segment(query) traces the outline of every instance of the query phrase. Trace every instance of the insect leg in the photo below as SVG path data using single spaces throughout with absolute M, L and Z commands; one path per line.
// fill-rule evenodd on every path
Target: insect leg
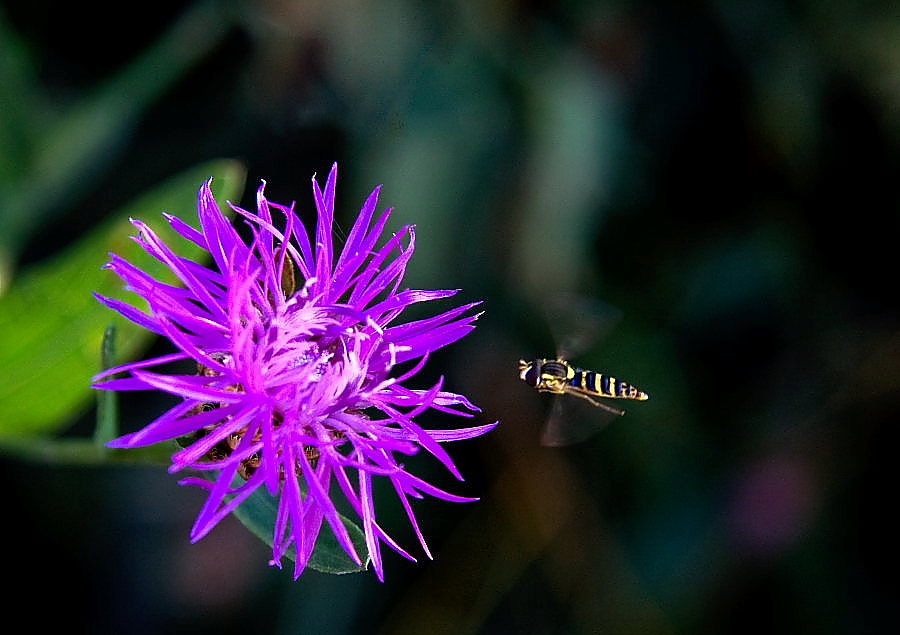
M 588 401 L 593 405 L 600 408 L 617 415 L 621 416 L 625 414 L 623 410 L 613 407 L 579 390 L 573 389 L 565 391 L 569 394 L 580 397 Z

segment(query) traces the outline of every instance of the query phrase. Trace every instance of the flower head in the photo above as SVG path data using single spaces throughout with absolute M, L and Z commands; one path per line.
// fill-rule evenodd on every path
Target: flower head
M 248 226 L 248 239 L 243 239 L 220 211 L 207 182 L 198 193 L 199 230 L 167 214 L 166 219 L 180 235 L 207 250 L 213 259 L 210 267 L 177 256 L 144 222 L 132 221 L 140 233 L 134 240 L 173 271 L 183 286 L 162 284 L 113 253 L 107 266 L 150 305 L 147 313 L 115 299 L 97 296 L 100 301 L 140 325 L 171 340 L 179 352 L 110 369 L 95 379 L 127 371 L 128 376 L 95 383 L 97 388 L 117 390 L 157 389 L 180 397 L 182 401 L 142 429 L 110 442 L 111 447 L 132 448 L 179 438 L 183 448 L 172 456 L 171 472 L 188 469 L 206 472 L 209 478 L 188 477 L 181 482 L 206 488 L 209 495 L 192 529 L 192 540 L 199 540 L 253 492 L 264 486 L 277 501 L 272 563 L 278 564 L 291 546 L 295 547 L 295 579 L 305 568 L 324 523 L 352 559 L 362 564 L 332 497 L 341 493 L 359 518 L 374 569 L 382 580 L 381 542 L 413 560 L 377 523 L 372 484 L 379 477 L 392 485 L 427 556 L 431 557 L 408 498 L 426 494 L 449 501 L 474 501 L 446 492 L 405 470 L 402 459 L 423 449 L 433 455 L 457 478 L 462 479 L 442 443 L 483 435 L 497 424 L 446 430 L 424 430 L 415 418 L 429 408 L 465 417 L 478 410 L 464 396 L 443 390 L 441 381 L 427 389 L 408 387 L 431 353 L 474 330 L 474 302 L 404 324 L 399 318 L 410 305 L 450 297 L 456 290 L 413 290 L 400 287 L 414 249 L 415 229 L 409 225 L 379 246 L 391 209 L 375 215 L 378 188 L 367 198 L 340 254 L 333 249 L 332 230 L 337 166 L 333 166 L 323 190 L 313 178 L 313 194 L 318 217 L 315 235 L 310 238 L 293 208 L 268 201 L 260 184 L 256 213 L 231 205 Z M 166 374 L 148 369 L 184 359 L 196 361 L 197 374 Z

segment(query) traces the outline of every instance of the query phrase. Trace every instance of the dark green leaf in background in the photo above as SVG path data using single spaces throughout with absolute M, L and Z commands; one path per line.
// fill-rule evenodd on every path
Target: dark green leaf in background
M 358 526 L 342 515 L 342 521 L 347 529 L 356 550 L 363 560 L 363 566 L 357 565 L 342 548 L 326 522 L 322 528 L 317 539 L 316 546 L 307 566 L 312 569 L 331 574 L 339 574 L 360 572 L 366 569 L 368 562 L 367 550 L 364 535 Z M 272 547 L 277 510 L 277 502 L 264 487 L 260 487 L 232 512 L 250 531 L 268 545 Z M 292 546 L 286 555 L 292 561 L 295 557 L 295 550 Z

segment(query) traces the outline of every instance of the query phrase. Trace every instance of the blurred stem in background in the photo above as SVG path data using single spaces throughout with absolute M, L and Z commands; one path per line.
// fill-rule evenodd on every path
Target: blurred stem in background
M 87 95 L 61 108 L 42 92 L 24 46 L 0 13 L 0 145 L 3 149 L 0 165 L 0 277 L 0 296 L 7 290 L 12 280 L 15 264 L 25 244 L 38 232 L 47 231 L 56 217 L 75 206 L 127 147 L 128 140 L 146 110 L 212 50 L 226 34 L 227 22 L 222 20 L 221 3 L 213 0 L 192 5 L 159 40 L 126 65 L 118 74 L 104 81 Z

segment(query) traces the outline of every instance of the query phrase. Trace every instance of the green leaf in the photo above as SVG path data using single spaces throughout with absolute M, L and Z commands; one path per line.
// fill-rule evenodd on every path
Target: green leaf
M 364 535 L 361 529 L 349 519 L 341 515 L 340 517 L 346 528 L 357 552 L 363 560 L 362 566 L 356 564 L 344 550 L 326 522 L 319 534 L 314 551 L 308 562 L 308 567 L 321 572 L 333 574 L 354 573 L 364 571 L 368 564 L 368 555 Z M 233 511 L 234 515 L 255 535 L 272 547 L 277 513 L 277 501 L 265 487 L 259 487 Z M 295 550 L 293 545 L 286 555 L 291 561 L 295 559 Z M 234 485 L 239 486 L 243 482 L 239 480 Z
M 196 199 L 199 188 L 210 175 L 214 175 L 213 187 L 219 202 L 233 198 L 242 190 L 245 175 L 243 167 L 236 162 L 221 160 L 192 169 L 170 180 L 118 212 L 64 251 L 22 272 L 8 292 L 0 298 L 0 439 L 57 432 L 88 407 L 91 394 L 90 381 L 100 368 L 98 353 L 106 326 L 112 322 L 117 330 L 117 354 L 121 361 L 132 359 L 149 344 L 152 334 L 131 323 L 99 303 L 91 295 L 93 291 L 140 305 L 140 298 L 124 290 L 121 279 L 101 267 L 108 259 L 108 252 L 115 252 L 161 281 L 175 283 L 174 277 L 166 267 L 143 251 L 130 237 L 136 232 L 127 219 L 134 217 L 144 220 L 184 257 L 197 259 L 205 254 L 199 247 L 177 235 L 160 214 L 166 211 L 193 225 L 197 225 Z

